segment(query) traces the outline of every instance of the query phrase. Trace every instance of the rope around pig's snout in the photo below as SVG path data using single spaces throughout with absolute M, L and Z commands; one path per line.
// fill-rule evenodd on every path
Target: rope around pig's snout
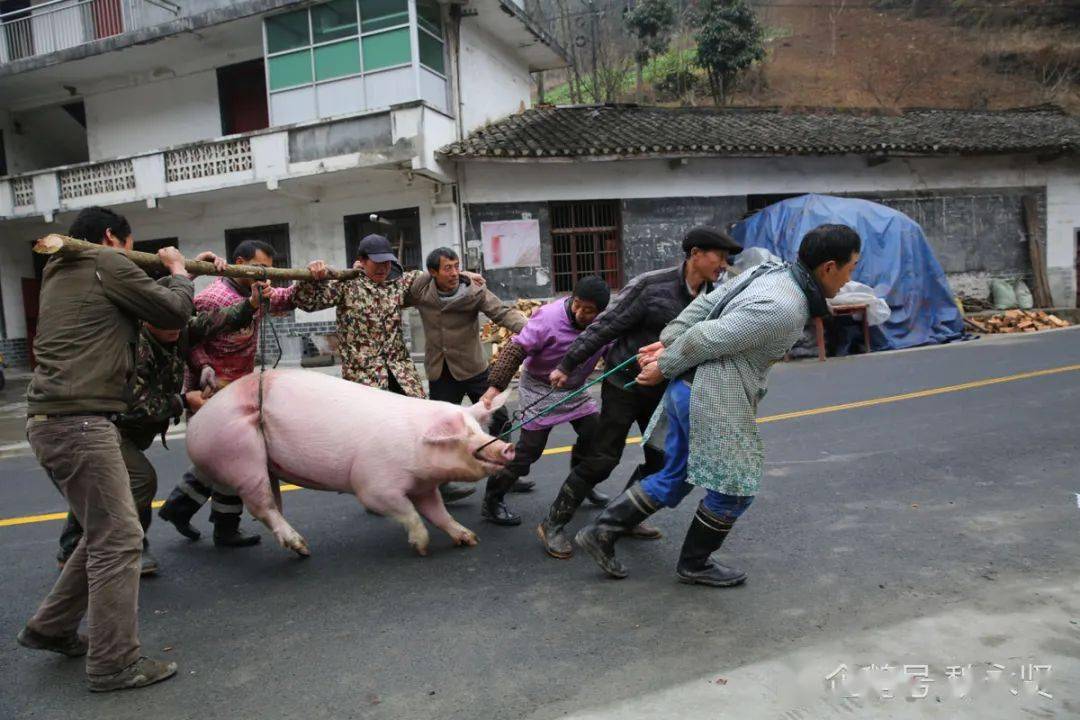
M 527 411 L 560 388 L 553 388 L 547 393 L 529 405 L 515 412 L 505 424 L 511 424 L 514 417 L 519 421 L 475 450 L 473 454 L 475 458 L 482 460 L 480 453 L 491 444 L 509 437 L 523 426 L 540 418 L 583 393 L 593 386 L 637 360 L 637 355 L 632 355 L 621 363 L 602 374 L 590 382 L 558 401 L 543 409 L 527 420 L 523 419 Z M 636 381 L 624 385 L 624 389 L 632 386 Z

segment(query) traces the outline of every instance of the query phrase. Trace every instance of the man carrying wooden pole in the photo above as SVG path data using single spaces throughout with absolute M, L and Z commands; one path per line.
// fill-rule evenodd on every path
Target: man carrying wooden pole
M 68 234 L 106 249 L 74 249 L 50 260 L 45 268 L 41 292 L 41 311 L 35 345 L 37 364 L 28 392 L 27 436 L 34 453 L 55 486 L 62 493 L 85 532 L 53 588 L 17 638 L 22 646 L 78 657 L 85 655 L 89 690 L 99 692 L 147 686 L 175 675 L 177 665 L 142 657 L 137 628 L 140 559 L 143 535 L 120 445 L 120 436 L 112 420 L 127 409 L 139 319 L 164 329 L 184 328 L 193 310 L 193 285 L 185 270 L 185 260 L 176 248 L 163 248 L 157 256 L 171 276 L 159 285 L 120 250 L 130 250 L 133 242 L 130 226 L 122 216 L 103 208 L 87 208 L 78 215 Z M 89 637 L 77 634 L 83 615 L 88 617 Z

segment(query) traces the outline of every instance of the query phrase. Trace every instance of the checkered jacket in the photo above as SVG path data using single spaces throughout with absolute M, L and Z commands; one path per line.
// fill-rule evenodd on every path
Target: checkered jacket
M 772 364 L 781 359 L 801 337 L 809 315 L 808 299 L 784 263 L 772 263 L 773 267 L 754 280 L 732 300 L 717 319 L 708 319 L 711 310 L 725 295 L 741 285 L 738 277 L 695 299 L 660 335 L 665 348 L 658 365 L 662 373 L 668 380 L 693 375 L 690 408 L 690 452 L 687 482 L 730 495 L 748 496 L 757 494 L 763 469 L 764 452 L 756 422 L 757 407 L 767 390 L 767 374 Z M 646 434 L 650 434 L 663 410 L 662 404 Z
M 213 368 L 219 383 L 228 383 L 254 371 L 262 308 L 255 312 L 253 322 L 240 330 L 218 334 L 192 349 L 189 356 L 190 366 L 196 371 L 207 364 Z M 224 309 L 250 297 L 250 294 L 242 294 L 233 283 L 224 278 L 218 278 L 214 283 L 195 295 L 194 304 L 197 312 L 211 312 Z M 285 288 L 272 288 L 270 294 L 270 314 L 284 313 L 294 308 L 293 298 L 296 285 Z

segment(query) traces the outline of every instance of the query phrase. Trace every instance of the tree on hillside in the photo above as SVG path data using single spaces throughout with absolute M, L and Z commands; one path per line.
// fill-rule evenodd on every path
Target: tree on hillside
M 739 74 L 754 63 L 765 58 L 763 31 L 752 10 L 741 0 L 701 0 L 698 11 L 699 30 L 695 36 L 697 46 L 695 63 L 706 71 L 714 101 L 719 105 L 726 102 Z
M 666 51 L 670 42 L 671 32 L 676 20 L 676 14 L 674 6 L 670 0 L 639 0 L 624 13 L 623 19 L 627 27 L 638 43 L 633 56 L 637 66 L 637 88 L 638 100 L 642 100 L 643 90 L 643 72 L 645 64 L 653 57 L 660 55 Z

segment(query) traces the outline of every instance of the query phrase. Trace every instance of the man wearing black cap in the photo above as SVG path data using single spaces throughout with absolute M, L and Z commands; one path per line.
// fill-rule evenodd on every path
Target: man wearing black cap
M 700 294 L 710 292 L 726 266 L 729 256 L 743 249 L 725 231 L 707 227 L 694 227 L 683 239 L 684 260 L 679 265 L 638 275 L 622 290 L 607 309 L 572 344 L 560 364 L 550 375 L 551 385 L 563 387 L 573 371 L 606 345 L 611 344 L 605 356 L 605 366 L 613 367 L 636 355 L 639 349 L 657 342 L 664 327 L 673 320 Z M 664 393 L 665 385 L 623 387 L 638 375 L 641 369 L 632 363 L 602 383 L 600 426 L 586 456 L 573 468 L 537 531 L 546 552 L 552 557 L 563 559 L 571 557 L 573 546 L 563 530 L 592 488 L 605 480 L 620 462 L 628 432 L 635 421 L 644 432 Z M 627 486 L 663 468 L 663 452 L 645 445 L 645 462 L 636 468 Z M 630 534 L 635 537 L 655 540 L 661 536 L 658 530 L 641 523 Z
M 299 282 L 294 300 L 298 308 L 307 311 L 336 307 L 336 320 L 342 358 L 342 377 L 348 380 L 409 396 L 422 398 L 426 396 L 423 385 L 404 340 L 401 313 L 406 305 L 411 284 L 427 274 L 420 271 L 405 272 L 398 277 L 390 277 L 397 259 L 387 238 L 373 234 L 363 238 L 359 244 L 357 264 L 363 272 L 358 278 L 347 280 L 326 280 L 327 264 L 319 259 L 307 265 L 316 281 Z

